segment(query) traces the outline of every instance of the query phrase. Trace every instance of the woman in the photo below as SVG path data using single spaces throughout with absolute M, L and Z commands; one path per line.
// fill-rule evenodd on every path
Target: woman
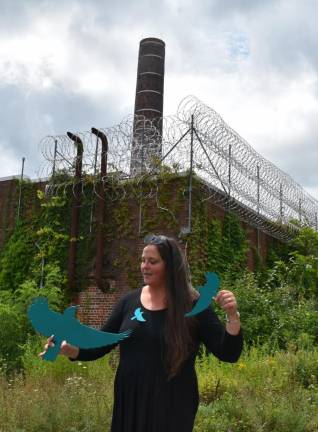
M 130 292 L 119 301 L 111 315 L 102 329 L 109 332 L 121 332 L 128 329 L 133 329 L 132 335 L 120 343 L 120 360 L 115 379 L 112 432 L 174 432 L 178 430 L 185 432 L 191 432 L 199 402 L 197 380 L 194 365 L 201 341 L 219 360 L 230 362 L 238 361 L 242 348 L 242 337 L 236 299 L 231 291 L 221 290 L 214 300 L 228 315 L 225 329 L 210 306 L 192 318 L 183 316 L 193 308 L 198 294 L 191 288 L 185 263 L 176 242 L 171 238 L 163 236 L 148 236 L 145 241 L 141 262 L 141 270 L 145 284 L 141 289 Z M 59 352 L 73 360 L 87 361 L 96 359 L 111 351 L 114 345 L 96 349 L 82 349 L 69 345 L 64 341 Z M 46 348 L 53 345 L 52 338 L 49 338 Z M 137 314 L 139 307 L 141 312 Z

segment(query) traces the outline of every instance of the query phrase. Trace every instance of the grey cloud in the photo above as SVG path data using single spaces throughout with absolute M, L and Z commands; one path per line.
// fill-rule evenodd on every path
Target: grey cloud
M 16 35 L 23 34 L 32 27 L 34 18 L 36 16 L 47 15 L 45 14 L 51 15 L 53 20 L 56 10 L 68 10 L 69 8 L 74 2 L 69 0 L 66 2 L 59 2 L 58 9 L 56 2 L 48 0 L 1 0 L 0 9 L 0 34 L 10 35 L 12 34 Z
M 280 2 L 277 0 L 269 0 L 265 2 L 264 0 L 226 0 L 228 1 L 220 0 L 205 0 L 203 4 L 209 10 L 210 14 L 214 16 L 220 18 L 218 19 L 238 14 L 255 13 L 262 9 L 265 9 Z
M 272 73 L 279 74 L 287 78 L 295 79 L 301 73 L 305 71 L 309 68 L 316 69 L 318 65 L 318 29 L 316 23 L 316 17 L 318 13 L 318 3 L 309 1 L 299 2 L 295 0 L 291 0 L 287 2 L 283 1 L 278 2 L 272 8 L 271 5 L 251 18 L 242 16 L 241 24 L 246 28 L 253 45 L 253 54 L 255 70 L 261 73 Z
M 75 0 L 56 3 L 48 0 L 1 0 L 0 34 L 20 34 L 32 27 L 34 17 L 51 16 L 54 23 L 58 12 L 71 17 L 67 42 L 74 48 L 68 60 L 74 69 L 79 68 L 75 60 L 87 61 L 91 68 L 105 71 L 105 80 L 108 76 L 108 65 L 135 84 L 138 44 L 142 37 L 152 36 L 161 37 L 167 44 L 166 59 L 167 73 L 197 75 L 215 81 L 221 73 L 234 77 L 241 62 L 248 61 L 250 66 L 247 72 L 249 80 L 258 83 L 257 90 L 265 92 L 263 84 L 268 81 L 268 76 L 279 77 L 283 86 L 302 79 L 301 74 L 308 66 L 315 72 L 318 66 L 317 31 L 316 20 L 318 5 L 314 0 L 301 2 L 294 0 L 285 1 L 241 0 L 206 0 L 190 6 L 190 2 L 180 0 L 179 5 L 170 5 L 168 1 L 157 2 L 149 1 L 121 1 Z M 14 148 L 18 158 L 24 151 L 31 160 L 38 161 L 37 143 L 44 135 L 86 130 L 93 126 L 102 127 L 118 122 L 123 115 L 119 107 L 124 102 L 119 100 L 114 92 L 101 98 L 74 93 L 71 72 L 63 82 L 55 82 L 52 89 L 28 93 L 21 87 L 0 88 L 1 108 L 0 138 Z M 318 132 L 311 127 L 309 132 L 302 143 L 294 142 L 295 153 L 288 151 L 284 153 L 291 143 L 279 143 L 285 150 L 275 152 L 272 158 L 278 161 L 277 165 L 295 177 L 298 182 L 308 186 L 318 183 L 314 165 L 317 154 L 315 143 Z M 296 154 L 302 144 L 306 150 L 301 152 L 302 160 Z M 276 98 L 273 89 L 268 88 L 268 97 Z M 210 100 L 214 95 L 207 95 L 207 104 Z M 50 75 L 50 65 L 44 74 Z M 230 101 L 230 94 L 223 97 Z
M 263 1 L 259 0 L 219 0 L 213 1 L 207 0 L 197 5 L 194 12 L 191 8 L 184 8 L 184 14 L 179 27 L 175 21 L 179 42 L 184 53 L 188 47 L 193 56 L 193 65 L 199 65 L 204 70 L 211 71 L 214 64 L 226 69 L 226 62 L 233 52 L 233 47 L 239 49 L 241 44 L 234 40 L 236 35 L 241 35 L 244 40 L 243 50 L 245 55 L 241 56 L 241 60 L 250 56 L 250 60 L 256 73 L 260 75 L 260 79 L 270 73 L 279 74 L 293 79 L 309 67 L 316 71 L 318 66 L 318 29 L 316 23 L 316 18 L 318 14 L 318 3 L 313 1 L 306 1 L 300 2 L 296 0 L 285 1 L 281 0 Z M 214 35 L 224 40 L 224 52 L 215 49 Z M 204 61 L 208 57 L 208 61 Z
M 64 88 L 55 88 L 50 91 L 44 92 L 34 91 L 27 96 L 21 88 L 12 86 L 0 89 L 0 99 L 7 102 L 0 105 L 0 140 L 13 150 L 17 158 L 26 157 L 26 169 L 33 175 L 44 159 L 40 153 L 39 143 L 44 136 L 64 134 L 68 131 L 75 132 L 89 130 L 92 126 L 99 127 L 109 126 L 117 122 L 121 113 L 116 108 L 116 103 L 111 97 L 96 101 L 82 95 L 69 92 Z
M 293 179 L 305 188 L 315 188 L 318 184 L 318 172 L 317 168 L 318 154 L 318 148 L 317 144 L 318 140 L 318 125 L 313 115 L 307 119 L 306 132 L 303 136 L 295 138 L 286 142 L 277 142 L 277 146 L 272 152 L 272 158 L 277 162 L 277 166 L 285 172 L 292 176 Z

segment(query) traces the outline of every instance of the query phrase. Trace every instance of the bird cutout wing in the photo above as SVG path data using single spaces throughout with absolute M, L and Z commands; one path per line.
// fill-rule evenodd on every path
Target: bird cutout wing
M 57 312 L 53 311 L 49 309 L 48 300 L 44 297 L 37 297 L 32 303 L 29 307 L 27 313 L 28 317 L 32 324 L 33 328 L 44 336 L 48 337 L 56 333 L 56 334 L 61 332 L 61 314 Z
M 128 330 L 121 333 L 112 333 L 100 331 L 80 323 L 75 317 L 76 307 L 70 307 L 65 310 L 63 314 L 50 310 L 47 299 L 41 297 L 34 300 L 28 309 L 28 316 L 35 330 L 47 337 L 54 335 L 54 339 L 60 343 L 65 340 L 72 345 L 82 348 L 96 348 L 117 343 L 130 336 L 132 330 Z
M 96 348 L 109 345 L 115 344 L 130 336 L 132 330 L 127 330 L 123 332 L 119 333 L 113 333 L 101 331 L 79 323 L 79 321 L 75 320 L 72 322 L 68 322 L 67 325 L 64 339 L 69 343 L 73 345 L 77 346 L 81 348 Z
M 143 313 L 144 313 L 141 309 L 140 307 L 138 308 L 134 311 L 134 315 L 131 319 L 131 320 L 135 320 L 135 319 L 140 322 L 144 322 L 146 321 L 144 317 L 143 318 Z
M 191 311 L 185 314 L 185 317 L 190 317 L 196 315 L 205 309 L 211 304 L 212 300 L 216 295 L 220 284 L 219 278 L 217 274 L 212 272 L 207 272 L 205 276 L 206 278 L 206 282 L 204 286 L 198 287 L 198 290 L 200 294 L 200 297 Z

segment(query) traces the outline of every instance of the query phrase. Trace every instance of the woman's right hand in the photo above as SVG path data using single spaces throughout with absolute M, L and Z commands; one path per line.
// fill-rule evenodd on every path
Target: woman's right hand
M 67 357 L 71 359 L 76 359 L 79 353 L 79 348 L 69 344 L 64 340 L 61 345 L 59 354 Z M 54 335 L 53 335 L 47 339 L 47 343 L 45 344 L 44 351 L 38 355 L 42 358 L 50 347 L 54 347 Z

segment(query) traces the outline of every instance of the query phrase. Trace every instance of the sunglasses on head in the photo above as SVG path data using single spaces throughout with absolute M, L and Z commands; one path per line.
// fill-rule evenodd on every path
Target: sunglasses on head
M 147 244 L 161 244 L 165 242 L 167 242 L 167 237 L 163 235 L 159 235 L 149 234 L 144 239 L 144 243 Z

